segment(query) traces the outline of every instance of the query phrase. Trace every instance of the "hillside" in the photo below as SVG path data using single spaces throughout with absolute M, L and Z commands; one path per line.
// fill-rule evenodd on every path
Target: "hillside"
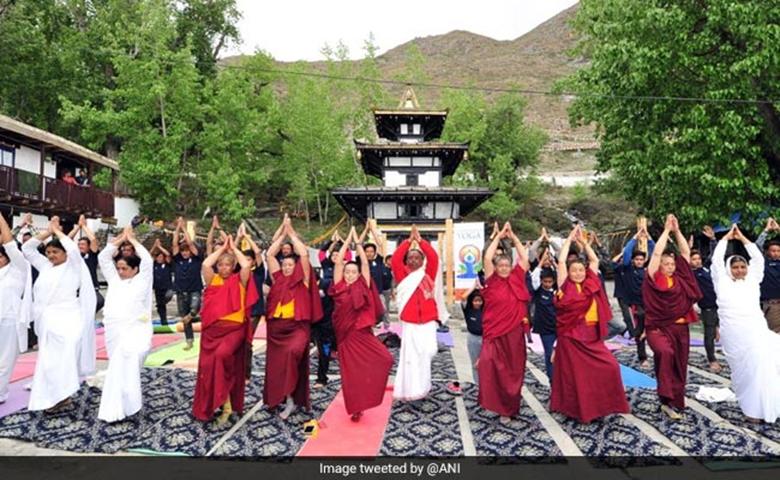
M 543 23 L 531 31 L 512 41 L 500 41 L 465 31 L 456 30 L 446 34 L 417 38 L 393 48 L 378 57 L 378 62 L 383 78 L 392 79 L 404 71 L 405 53 L 411 44 L 416 44 L 426 58 L 425 70 L 432 84 L 472 85 L 487 88 L 504 88 L 515 87 L 537 91 L 549 91 L 556 80 L 575 71 L 584 62 L 569 57 L 567 53 L 575 44 L 576 39 L 569 24 L 579 7 L 575 5 Z M 530 122 L 545 129 L 550 136 L 551 144 L 560 147 L 562 143 L 588 143 L 592 137 L 590 129 L 572 129 L 569 125 L 566 110 L 566 101 L 557 97 L 538 95 L 529 95 L 527 117 Z M 447 107 L 438 104 L 439 92 L 436 88 L 415 87 L 416 93 L 424 107 Z M 393 98 L 397 98 L 404 87 L 398 86 L 391 91 Z M 324 69 L 324 62 L 310 62 L 314 68 Z M 236 57 L 222 59 L 227 64 L 237 61 Z

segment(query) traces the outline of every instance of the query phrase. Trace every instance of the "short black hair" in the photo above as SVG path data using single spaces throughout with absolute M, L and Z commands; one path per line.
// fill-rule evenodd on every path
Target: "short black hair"
M 256 258 L 254 250 L 250 249 L 247 249 L 241 252 L 246 257 L 252 260 L 256 260 Z
M 637 257 L 640 256 L 647 258 L 647 254 L 643 251 L 639 250 L 634 250 L 632 253 L 631 258 L 632 260 Z
M 540 273 L 540 280 L 544 280 L 546 278 L 551 278 L 551 279 L 555 280 L 556 276 L 556 275 L 552 270 L 548 269 L 542 269 Z
M 375 252 L 377 250 L 377 246 L 373 243 L 372 243 L 368 242 L 370 243 L 366 243 L 363 245 L 363 249 L 365 250 L 369 248 L 373 248 Z
M 85 236 L 83 236 L 79 238 L 79 241 L 85 241 L 89 247 L 91 244 L 91 242 L 89 238 Z
M 691 258 L 692 257 L 695 255 L 697 255 L 702 256 L 701 252 L 697 249 L 691 249 L 690 254 Z
M 66 251 L 59 239 L 55 238 L 46 244 L 45 249 L 47 249 L 50 247 L 58 249 L 64 252 L 66 252 Z
M 125 261 L 130 268 L 137 269 L 140 267 L 141 260 L 140 259 L 137 255 L 128 255 L 130 256 L 125 256 L 118 259 L 117 258 L 117 262 L 121 261 Z
M 773 239 L 769 241 L 767 245 L 767 249 L 772 246 L 780 246 L 780 240 L 776 239 Z

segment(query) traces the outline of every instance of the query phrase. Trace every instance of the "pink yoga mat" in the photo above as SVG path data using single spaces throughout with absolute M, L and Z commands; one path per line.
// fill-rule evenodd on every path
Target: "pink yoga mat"
M 257 339 L 266 339 L 267 335 L 266 322 L 261 322 L 258 326 L 255 332 L 254 338 Z
M 34 351 L 23 354 L 18 357 L 11 376 L 10 382 L 15 382 L 18 380 L 29 377 L 33 375 L 37 358 L 37 352 Z
M 296 456 L 305 457 L 374 457 L 378 455 L 381 447 L 384 434 L 389 418 L 393 400 L 392 395 L 392 386 L 388 386 L 385 392 L 382 403 L 378 406 L 365 411 L 359 422 L 352 422 L 345 409 L 343 391 L 339 392 L 323 414 L 319 422 L 319 431 L 317 437 L 308 439 Z
M 24 385 L 29 382 L 25 379 L 24 381 L 14 382 L 9 385 L 9 396 L 5 403 L 0 404 L 0 418 L 23 409 L 27 407 L 29 400 L 30 392 L 24 389 Z

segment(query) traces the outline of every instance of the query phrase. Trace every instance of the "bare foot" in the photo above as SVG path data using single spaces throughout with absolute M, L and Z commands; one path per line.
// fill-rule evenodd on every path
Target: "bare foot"
M 716 361 L 709 363 L 709 370 L 713 373 L 718 373 L 722 371 L 722 366 Z
M 319 382 L 315 382 L 312 387 L 313 388 L 318 389 L 323 388 L 327 385 L 326 384 Z
M 650 366 L 649 362 L 648 360 L 644 360 L 640 362 L 640 368 L 644 369 L 648 369 Z
M 512 420 L 511 417 L 505 416 L 500 416 L 500 418 L 499 420 L 502 425 L 508 425 L 510 424 Z
M 759 424 L 763 421 L 762 420 L 757 418 L 746 416 L 746 421 L 752 424 Z
M 360 420 L 363 415 L 363 413 L 361 412 L 356 412 L 358 413 L 354 413 L 351 417 L 351 421 L 356 422 L 360 421 Z
M 191 350 L 193 347 L 194 340 L 187 340 L 186 345 L 183 349 L 185 351 Z
M 667 415 L 670 419 L 675 420 L 680 420 L 684 417 L 681 414 L 671 407 L 667 405 L 661 405 L 661 411 Z
M 295 405 L 291 397 L 287 397 L 287 399 L 285 407 L 279 415 L 282 420 L 286 420 L 292 413 L 294 411 Z

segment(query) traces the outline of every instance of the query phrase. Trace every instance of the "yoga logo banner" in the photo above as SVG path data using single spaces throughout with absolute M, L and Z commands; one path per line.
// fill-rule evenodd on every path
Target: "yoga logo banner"
M 478 277 L 478 273 L 482 268 L 482 254 L 484 247 L 484 222 L 470 222 L 468 223 L 455 223 L 453 227 L 453 258 L 455 285 L 455 298 L 459 300 L 471 288 Z

